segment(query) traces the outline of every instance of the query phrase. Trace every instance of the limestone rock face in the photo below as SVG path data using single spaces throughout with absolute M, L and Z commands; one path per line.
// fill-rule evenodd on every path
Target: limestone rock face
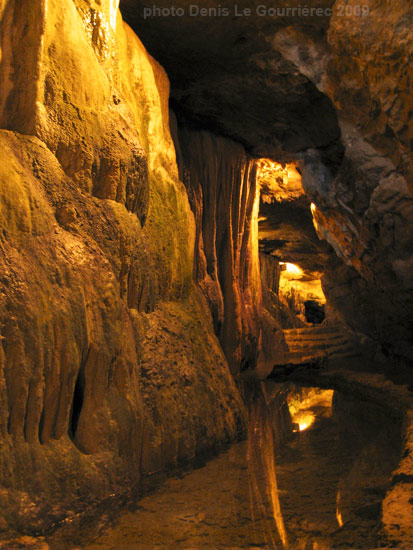
M 406 357 L 413 358 L 412 324 L 409 312 L 413 305 L 412 267 L 413 256 L 412 226 L 413 222 L 412 165 L 412 69 L 410 59 L 413 52 L 413 37 L 411 29 L 412 8 L 409 2 L 387 3 L 372 1 L 368 3 L 369 17 L 343 17 L 339 15 L 346 7 L 344 2 L 336 2 L 327 37 L 331 50 L 323 86 L 337 108 L 345 151 L 343 162 L 334 176 L 318 161 L 314 152 L 304 155 L 303 170 L 306 190 L 319 209 L 315 217 L 320 236 L 327 239 L 347 267 L 327 269 L 325 285 L 331 300 L 341 308 L 342 316 L 352 327 L 368 334 L 383 343 L 390 352 Z M 356 9 L 353 1 L 347 9 Z
M 327 91 L 339 111 L 340 117 L 355 126 L 366 141 L 372 145 L 377 152 L 389 158 L 394 166 L 408 181 L 411 190 L 413 179 L 412 149 L 413 129 L 411 122 L 413 102 L 411 90 L 413 73 L 411 58 L 413 50 L 412 17 L 412 7 L 410 2 L 403 0 L 389 3 L 371 0 L 367 3 L 369 14 L 365 17 L 344 17 L 340 14 L 347 9 L 356 13 L 357 1 L 347 2 L 341 0 L 335 2 L 332 18 L 327 36 L 331 51 L 331 59 L 328 65 L 328 80 Z
M 337 175 L 324 190 L 319 187 L 320 175 L 308 177 L 309 172 L 305 171 L 305 182 L 309 194 L 317 204 L 314 217 L 319 236 L 330 243 L 343 263 L 338 267 L 336 261 L 328 265 L 324 282 L 328 298 L 337 306 L 343 317 L 352 327 L 368 334 L 383 343 L 392 352 L 410 357 L 413 350 L 411 339 L 411 317 L 408 312 L 413 304 L 412 287 L 412 212 L 413 198 L 406 181 L 387 158 L 380 155 L 366 142 L 355 138 Z M 337 301 L 339 295 L 342 299 Z
M 249 156 L 240 144 L 205 131 L 196 131 L 173 124 L 181 177 L 186 186 L 196 223 L 196 234 L 194 268 L 194 276 L 203 291 L 213 316 L 215 329 L 233 373 L 265 363 L 272 367 L 276 357 L 286 349 L 281 327 L 296 326 L 298 320 L 279 300 L 276 286 L 278 263 L 273 257 L 259 256 L 258 243 L 258 215 L 259 199 L 272 191 L 266 188 L 260 168 L 261 163 Z M 311 237 L 317 241 L 312 223 L 310 214 Z M 312 249 L 306 255 L 316 255 Z M 282 191 L 272 189 L 273 194 Z
M 257 166 L 255 161 L 248 156 L 242 146 L 230 140 L 216 136 L 208 132 L 197 132 L 181 128 L 176 138 L 181 176 L 187 188 L 196 223 L 196 237 L 194 274 L 206 297 L 213 315 L 215 328 L 233 373 L 242 368 L 255 367 L 260 345 L 261 284 L 258 252 L 258 214 L 259 194 L 257 184 Z
M 179 181 L 168 117 L 169 82 L 162 68 L 152 59 L 116 9 L 116 2 L 32 0 L 0 2 L 0 121 L 5 130 L 0 131 L 0 439 L 0 526 L 3 531 L 37 532 L 110 496 L 134 492 L 141 478 L 176 466 L 239 436 L 243 429 L 243 409 L 223 354 L 215 336 L 208 308 L 192 280 L 195 224 L 183 184 Z

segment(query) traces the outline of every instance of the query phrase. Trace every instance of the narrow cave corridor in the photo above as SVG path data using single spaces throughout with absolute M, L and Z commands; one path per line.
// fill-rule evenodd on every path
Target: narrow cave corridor
M 265 5 L 255 1 L 191 3 L 181 0 L 85 0 L 0 0 L 0 550 L 31 550 L 411 550 L 413 546 L 413 92 L 413 10 L 410 0 L 310 0 L 305 6 L 294 0 Z

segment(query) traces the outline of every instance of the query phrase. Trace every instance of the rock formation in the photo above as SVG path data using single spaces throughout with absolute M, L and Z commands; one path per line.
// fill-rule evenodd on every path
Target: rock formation
M 176 138 L 180 154 L 181 176 L 186 186 L 196 221 L 195 277 L 203 290 L 212 311 L 216 330 L 232 371 L 236 373 L 241 368 L 256 367 L 260 336 L 261 288 L 258 249 L 258 216 L 259 196 L 257 184 L 257 162 L 248 156 L 243 147 L 236 143 L 207 132 L 193 132 L 183 129 Z
M 342 0 L 306 3 L 306 13 L 299 12 L 303 7 L 299 1 L 278 2 L 275 13 L 262 13 L 259 2 L 237 1 L 237 14 L 231 7 L 227 16 L 215 14 L 218 2 L 208 2 L 209 16 L 191 17 L 185 2 L 174 2 L 184 11 L 181 17 L 143 16 L 143 11 L 150 3 L 145 0 L 121 0 L 121 7 L 127 19 L 138 31 L 148 48 L 165 67 L 172 81 L 172 98 L 175 110 L 194 124 L 233 138 L 244 145 L 252 156 L 268 157 L 278 162 L 298 162 L 306 195 L 317 207 L 315 218 L 320 237 L 327 240 L 335 251 L 323 264 L 325 292 L 342 319 L 356 331 L 367 333 L 389 353 L 411 359 L 413 352 L 411 315 L 412 303 L 412 123 L 412 62 L 411 3 L 407 0 L 395 2 L 370 0 L 364 4 Z M 156 6 L 167 9 L 168 1 L 160 0 Z M 245 9 L 252 10 L 248 17 L 237 15 Z
M 213 329 L 211 317 L 203 297 L 192 282 L 195 225 L 184 186 L 180 183 L 168 121 L 168 80 L 163 70 L 146 52 L 140 41 L 123 21 L 113 2 L 53 1 L 20 2 L 2 2 L 1 9 L 1 130 L 0 364 L 1 440 L 0 496 L 1 528 L 28 532 L 39 531 L 106 498 L 136 489 L 141 478 L 187 462 L 239 436 L 243 429 L 242 405 Z
M 120 0 L 120 8 L 131 27 L 123 21 L 117 0 L 0 0 L 0 531 L 36 534 L 106 499 L 137 493 L 145 481 L 220 448 L 245 433 L 244 405 L 231 375 L 270 362 L 286 348 L 282 329 L 302 325 L 278 296 L 279 261 L 298 262 L 311 280 L 322 278 L 329 312 L 371 339 L 387 353 L 405 360 L 412 357 L 413 256 L 412 139 L 412 10 L 409 0 L 369 0 L 361 12 L 355 0 L 310 0 L 307 8 L 323 10 L 321 15 L 259 14 L 256 1 L 239 0 L 238 9 L 251 9 L 250 17 L 220 16 L 218 1 L 207 2 L 217 15 L 191 17 L 183 0 L 174 3 L 184 11 L 180 17 L 144 16 L 151 3 L 146 0 Z M 171 9 L 169 0 L 158 0 L 158 8 Z M 281 7 L 297 7 L 300 2 L 288 0 Z

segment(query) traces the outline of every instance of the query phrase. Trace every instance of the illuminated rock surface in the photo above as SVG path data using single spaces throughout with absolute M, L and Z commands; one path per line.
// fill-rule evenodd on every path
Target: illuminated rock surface
M 1 528 L 34 533 L 113 495 L 132 494 L 143 476 L 163 472 L 238 437 L 243 430 L 242 405 L 215 335 L 208 309 L 191 279 L 195 226 L 183 184 L 179 180 L 168 124 L 168 79 L 119 15 L 113 29 L 103 7 L 91 2 L 10 2 L 3 7 L 0 26 L 2 50 L 2 125 L 12 131 L 1 131 L 1 178 L 0 317 L 1 321 L 0 382 L 1 488 L 0 492 Z M 24 64 L 19 63 L 12 52 L 24 52 Z
M 257 162 L 249 156 L 239 144 L 206 132 L 193 132 L 183 129 L 176 137 L 181 176 L 186 186 L 196 221 L 195 275 L 209 303 L 213 314 L 215 327 L 231 369 L 235 373 L 241 368 L 255 368 L 259 349 L 261 302 L 261 285 L 258 248 L 258 224 L 259 190 L 257 179 Z
M 320 225 L 320 236 L 331 244 L 340 259 L 326 268 L 325 290 L 342 318 L 354 328 L 383 343 L 389 352 L 413 359 L 411 314 L 412 306 L 412 137 L 412 7 L 408 0 L 393 2 L 371 0 L 362 5 L 342 0 L 305 3 L 306 7 L 331 8 L 331 16 L 298 16 L 291 13 L 278 16 L 263 16 L 255 11 L 260 2 L 239 1 L 237 7 L 251 9 L 251 17 L 236 17 L 233 11 L 226 17 L 190 17 L 186 2 L 175 1 L 174 6 L 185 8 L 183 17 L 143 17 L 143 8 L 152 4 L 144 0 L 121 0 L 121 8 L 149 49 L 165 67 L 171 79 L 174 108 L 181 117 L 241 142 L 253 154 L 280 162 L 299 161 L 305 193 L 317 206 L 324 220 Z M 290 221 L 277 226 L 277 241 L 297 241 Z M 295 0 L 277 3 L 277 9 L 304 6 Z M 168 0 L 160 0 L 156 6 L 169 7 Z M 206 7 L 217 8 L 219 2 L 209 1 Z M 299 226 L 306 222 L 298 210 Z M 294 220 L 294 211 L 283 219 Z M 305 238 L 305 248 L 314 245 Z
M 290 346 L 302 356 L 302 346 L 311 347 L 304 336 L 307 329 L 302 308 L 305 300 L 326 301 L 327 328 L 312 351 L 325 350 L 344 335 L 343 322 L 363 345 L 342 344 L 381 362 L 353 361 L 344 374 L 316 373 L 333 386 L 347 380 L 350 394 L 365 391 L 367 401 L 374 396 L 363 379 L 380 370 L 380 401 L 393 400 L 387 410 L 403 419 L 404 453 L 393 475 L 393 484 L 383 502 L 382 524 L 389 539 L 401 548 L 411 534 L 411 420 L 406 392 L 413 387 L 411 378 L 413 286 L 412 127 L 412 8 L 409 0 L 367 2 L 369 14 L 358 14 L 356 1 L 311 0 L 307 7 L 333 8 L 331 16 L 171 17 L 140 17 L 147 0 L 121 0 L 120 9 L 133 29 L 123 22 L 116 0 L 0 0 L 0 540 L 45 533 L 66 520 L 69 524 L 130 502 L 181 466 L 190 466 L 246 434 L 245 406 L 235 382 L 242 371 L 273 368 Z M 269 493 L 267 503 L 279 540 L 285 540 L 276 491 Z M 259 459 L 274 488 L 274 466 L 272 453 Z M 255 428 L 264 442 L 278 437 L 257 421 Z M 20 539 L 23 546 L 45 550 L 45 540 Z M 279 429 L 287 432 L 290 418 L 284 406 Z M 350 494 L 341 491 L 343 523 Z M 238 8 L 254 6 L 258 3 L 241 0 Z M 222 462 L 231 468 L 231 451 Z M 159 0 L 158 5 L 170 9 L 170 1 Z M 218 2 L 209 0 L 206 7 L 217 9 Z M 290 463 L 291 485 L 296 472 Z M 177 0 L 175 8 L 189 3 Z

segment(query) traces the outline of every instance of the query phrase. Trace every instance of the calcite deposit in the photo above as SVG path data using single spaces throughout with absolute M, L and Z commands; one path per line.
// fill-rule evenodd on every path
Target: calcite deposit
M 322 10 L 309 16 L 258 13 L 259 1 L 239 0 L 238 10 L 251 9 L 249 16 L 223 15 L 219 2 L 209 0 L 207 16 L 192 17 L 185 0 L 173 2 L 182 16 L 143 15 L 152 2 L 139 0 L 0 0 L 0 538 L 45 533 L 64 521 L 112 500 L 130 499 L 171 471 L 193 463 L 245 435 L 245 410 L 235 382 L 242 371 L 270 367 L 288 349 L 282 329 L 303 327 L 304 321 L 280 291 L 281 268 L 291 261 L 326 302 L 327 321 L 347 326 L 382 362 L 398 360 L 409 368 L 413 353 L 412 47 L 412 9 L 410 0 L 366 0 L 361 11 L 358 0 L 310 0 L 307 7 Z M 394 526 L 394 514 L 399 488 L 388 496 L 385 512 L 387 525 Z M 299 0 L 279 2 L 280 7 L 299 7 Z M 170 0 L 159 0 L 156 6 L 170 10 Z
M 183 129 L 177 137 L 182 179 L 185 183 L 195 216 L 197 228 L 195 275 L 209 302 L 214 315 L 216 330 L 232 371 L 255 366 L 259 348 L 260 329 L 261 287 L 258 252 L 258 216 L 259 196 L 257 184 L 257 162 L 247 155 L 243 147 L 238 144 L 205 132 L 190 132 Z
M 243 409 L 218 341 L 214 335 L 211 314 L 192 278 L 195 225 L 184 186 L 180 183 L 168 121 L 168 79 L 161 67 L 154 61 L 111 3 L 66 1 L 7 2 L 1 9 L 1 130 L 0 245 L 0 398 L 1 406 L 0 529 L 37 532 L 108 497 L 136 490 L 141 477 L 164 472 L 239 437 L 243 430 Z

